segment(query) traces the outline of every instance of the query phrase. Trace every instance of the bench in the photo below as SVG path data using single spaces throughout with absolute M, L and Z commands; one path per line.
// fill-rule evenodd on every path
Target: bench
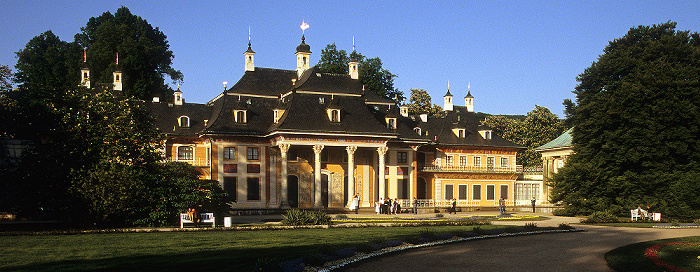
M 638 209 L 632 209 L 631 211 L 630 209 L 631 217 L 631 221 L 636 221 L 640 219 L 650 219 L 654 221 L 660 221 L 661 219 L 661 213 L 647 213 L 646 216 L 644 214 L 640 214 Z
M 211 227 L 215 227 L 215 218 L 213 213 L 200 213 L 200 219 L 201 217 L 200 223 L 211 223 Z M 180 228 L 184 228 L 184 223 L 189 223 L 194 224 L 194 221 L 192 221 L 188 213 L 181 213 L 180 216 Z

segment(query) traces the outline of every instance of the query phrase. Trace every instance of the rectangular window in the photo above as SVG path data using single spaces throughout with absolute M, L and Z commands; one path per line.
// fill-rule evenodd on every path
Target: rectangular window
M 459 166 L 462 167 L 467 167 L 467 157 L 465 156 L 460 156 L 459 159 Z
M 247 159 L 256 161 L 259 160 L 259 148 L 257 147 L 248 147 L 247 150 Z
M 256 178 L 250 177 L 248 178 L 247 179 L 247 200 L 250 201 L 256 201 L 260 200 L 260 187 L 259 178 Z
M 474 159 L 474 165 L 472 165 L 476 168 L 482 167 L 481 166 L 481 157 L 475 156 Z
M 235 160 L 236 158 L 236 148 L 234 147 L 225 147 L 224 150 L 224 159 L 229 160 Z
M 235 164 L 224 164 L 224 173 L 237 173 L 237 164 L 233 163 Z
M 224 191 L 228 194 L 229 198 L 228 199 L 233 202 L 237 202 L 237 178 L 235 177 L 224 177 Z
M 445 165 L 448 167 L 452 167 L 453 165 L 453 156 L 449 156 L 449 155 L 445 157 Z
M 494 200 L 495 198 L 495 185 L 487 185 L 487 200 Z
M 458 199 L 461 200 L 467 200 L 468 194 L 468 185 L 463 184 L 459 184 L 461 185 L 458 185 Z
M 408 199 L 408 190 L 409 186 L 408 183 L 408 179 L 399 179 L 398 182 L 398 198 L 403 199 Z
M 454 185 L 452 184 L 446 184 L 445 187 L 445 191 L 444 196 L 445 194 L 445 199 L 453 199 L 454 197 Z
M 400 164 L 406 164 L 407 162 L 407 152 L 398 152 L 397 155 L 397 162 Z
M 508 199 L 509 190 L 509 186 L 507 185 L 501 185 L 500 188 L 501 197 L 505 199 Z
M 493 157 L 487 157 L 487 168 L 491 170 L 494 168 L 495 160 L 495 158 Z
M 177 149 L 177 156 L 178 160 L 193 160 L 193 147 L 189 146 L 179 146 Z
M 260 164 L 248 164 L 247 167 L 247 173 L 260 173 Z
M 502 157 L 501 160 L 501 167 L 504 168 L 508 168 L 509 166 L 508 158 L 506 157 Z
M 481 185 L 473 185 L 473 200 L 481 200 Z

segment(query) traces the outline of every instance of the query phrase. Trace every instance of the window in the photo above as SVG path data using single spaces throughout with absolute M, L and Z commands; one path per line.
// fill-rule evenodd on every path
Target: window
M 407 152 L 398 152 L 397 155 L 397 163 L 402 164 L 406 164 L 407 162 Z
M 338 110 L 331 110 L 331 122 L 340 122 L 340 111 Z
M 457 135 L 459 138 L 465 138 L 465 129 L 458 129 L 457 132 L 458 132 Z
M 274 121 L 276 124 L 279 120 L 280 116 L 280 111 L 278 110 L 273 110 L 274 116 Z
M 228 199 L 233 202 L 237 202 L 237 178 L 235 177 L 224 177 L 224 185 L 223 183 L 224 191 L 228 194 L 229 198 Z
M 422 132 L 420 127 L 415 127 L 414 130 L 415 133 L 419 135 L 423 135 L 420 133 Z
M 508 168 L 509 164 L 508 159 L 507 157 L 502 157 L 501 160 L 501 167 L 504 168 Z
M 445 187 L 445 194 L 444 192 L 445 199 L 453 199 L 454 197 L 454 185 L 452 184 L 446 184 Z
M 235 160 L 236 158 L 236 148 L 234 147 L 224 147 L 224 159 L 229 160 Z
M 475 200 L 481 200 L 481 185 L 473 185 L 473 195 L 472 199 Z
M 396 118 L 386 118 L 387 127 L 391 129 L 396 129 Z
M 256 201 L 260 200 L 260 187 L 259 178 L 255 177 L 250 177 L 248 178 L 247 179 L 247 200 L 250 201 Z
M 234 110 L 235 118 L 236 123 L 246 123 L 247 121 L 246 111 L 244 110 Z
M 495 162 L 495 158 L 493 157 L 487 157 L 487 167 L 489 170 L 493 170 Z
M 475 156 L 474 159 L 474 164 L 473 166 L 477 168 L 481 167 L 481 157 Z
M 467 200 L 468 192 L 468 185 L 464 184 L 460 184 L 459 186 L 458 184 L 458 199 L 461 200 Z
M 189 146 L 180 146 L 178 147 L 177 148 L 177 159 L 180 160 L 193 160 L 193 147 Z
M 508 199 L 508 195 L 509 191 L 508 185 L 501 185 L 500 188 L 500 196 L 505 199 Z
M 178 121 L 179 121 L 180 128 L 181 127 L 188 127 L 190 126 L 189 117 L 185 116 L 181 116 Z
M 462 167 L 467 167 L 467 156 L 460 156 L 459 159 L 459 166 Z
M 120 80 L 120 76 L 121 75 L 117 74 L 115 76 L 115 82 L 119 82 Z
M 445 158 L 445 166 L 450 167 L 454 166 L 453 165 L 453 156 L 447 155 Z
M 495 198 L 495 185 L 487 185 L 487 200 L 494 200 Z
M 248 147 L 247 150 L 247 159 L 250 160 L 256 161 L 259 160 L 259 148 L 257 147 Z

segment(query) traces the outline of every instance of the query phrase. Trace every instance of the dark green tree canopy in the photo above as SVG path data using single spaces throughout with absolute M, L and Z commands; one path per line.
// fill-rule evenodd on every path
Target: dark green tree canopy
M 431 97 L 426 90 L 420 89 L 411 89 L 411 93 L 409 101 L 408 107 L 409 114 L 414 115 L 427 114 L 430 116 L 442 116 L 444 112 L 440 106 L 432 103 Z
M 361 54 L 354 51 L 348 56 L 344 50 L 338 50 L 335 44 L 329 44 L 322 50 L 321 59 L 318 64 L 322 72 L 341 74 L 348 74 L 348 63 L 351 59 L 359 62 L 359 79 L 366 88 L 368 90 L 380 96 L 388 98 L 400 103 L 405 100 L 404 94 L 394 87 L 394 78 L 397 76 L 384 68 L 381 59 L 377 57 L 373 58 L 367 58 Z
M 127 7 L 120 7 L 114 15 L 109 12 L 104 12 L 101 16 L 90 18 L 86 26 L 81 28 L 81 33 L 75 34 L 75 42 L 87 50 L 87 61 L 93 78 L 101 82 L 112 82 L 112 72 L 119 69 L 123 74 L 124 90 L 128 96 L 150 101 L 151 96 L 171 96 L 173 91 L 164 84 L 166 75 L 173 81 L 180 81 L 184 78 L 181 72 L 171 67 L 174 55 L 169 46 L 166 35 L 157 28 L 152 26 L 144 19 L 131 13 Z M 120 64 L 116 65 L 117 53 Z
M 623 37 L 610 42 L 600 57 L 577 78 L 579 85 L 575 88 L 576 104 L 565 102 L 570 120 L 574 126 L 573 137 L 576 153 L 565 168 L 554 180 L 554 200 L 568 203 L 572 212 L 587 213 L 597 210 L 610 209 L 618 213 L 642 205 L 655 206 L 672 215 L 681 216 L 700 215 L 700 191 L 698 175 L 700 171 L 700 86 L 700 43 L 698 34 L 675 30 L 676 23 L 668 22 L 660 25 L 634 27 Z

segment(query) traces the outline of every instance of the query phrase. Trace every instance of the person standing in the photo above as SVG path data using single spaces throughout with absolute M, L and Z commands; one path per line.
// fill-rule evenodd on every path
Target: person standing
M 505 211 L 505 200 L 502 196 L 499 200 L 499 209 L 501 214 L 503 214 Z
M 534 214 L 535 212 L 536 201 L 535 197 L 532 197 L 531 201 L 532 211 Z
M 416 197 L 414 197 L 413 201 L 412 205 L 413 203 L 413 210 L 412 208 L 413 214 L 417 214 L 417 210 L 418 202 Z
M 359 198 L 358 194 L 356 194 L 351 201 L 350 208 L 352 210 L 354 210 L 355 214 L 358 214 L 359 206 Z
M 381 198 L 380 197 L 379 201 L 375 202 L 375 210 L 377 215 L 379 215 L 382 210 L 381 211 L 381 207 L 383 203 L 383 199 Z

